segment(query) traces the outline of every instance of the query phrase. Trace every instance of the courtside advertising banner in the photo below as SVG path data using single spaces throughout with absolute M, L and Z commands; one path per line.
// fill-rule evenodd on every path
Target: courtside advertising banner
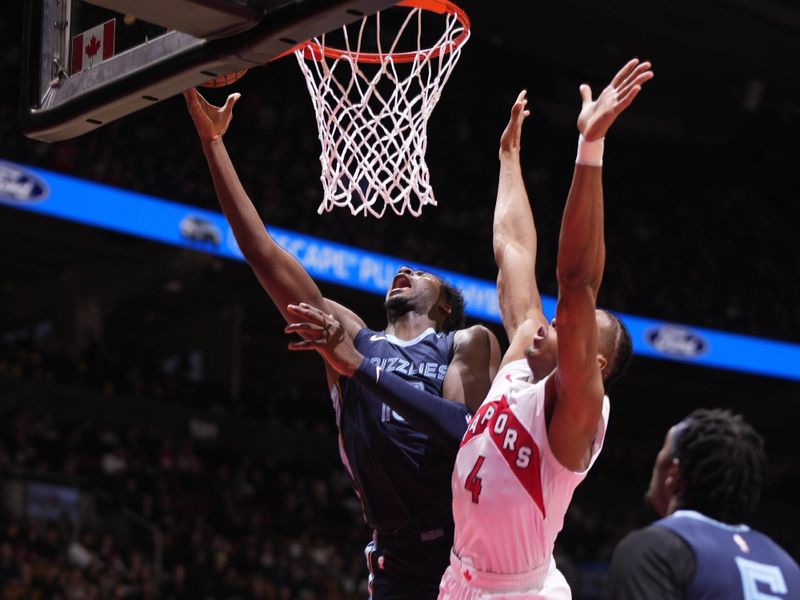
M 0 161 L 0 211 L 5 206 L 32 212 L 213 254 L 229 259 L 244 260 L 229 226 L 222 213 L 172 202 L 31 167 Z M 620 314 L 633 335 L 635 353 L 650 357 L 795 380 L 800 380 L 800 345 L 636 316 Z M 495 283 L 408 260 L 372 252 L 285 229 L 267 227 L 273 238 L 296 257 L 315 279 L 383 296 L 400 266 L 409 265 L 436 273 L 464 291 L 467 315 L 477 319 L 494 322 L 501 322 Z M 544 313 L 551 317 L 555 315 L 555 298 L 543 297 Z

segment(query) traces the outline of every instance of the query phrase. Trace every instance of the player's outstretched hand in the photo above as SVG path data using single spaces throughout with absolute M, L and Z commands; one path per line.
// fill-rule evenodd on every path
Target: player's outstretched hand
M 183 92 L 190 114 L 195 124 L 198 134 L 202 141 L 215 141 L 224 135 L 231 123 L 233 107 L 242 95 L 237 93 L 229 95 L 223 107 L 218 107 L 211 104 L 202 97 L 196 89 L 192 88 Z
M 521 141 L 521 130 L 524 119 L 530 115 L 530 111 L 526 107 L 527 103 L 526 90 L 522 90 L 518 96 L 512 108 L 509 122 L 501 137 L 499 155 L 501 159 L 506 155 L 519 152 Z
M 357 350 L 341 324 L 334 316 L 305 303 L 297 305 L 287 305 L 287 311 L 295 321 L 289 324 L 284 331 L 288 334 L 296 333 L 305 339 L 290 343 L 288 347 L 291 351 L 316 350 L 332 368 L 341 374 L 347 376 L 352 376 L 363 360 L 363 355 Z
M 650 61 L 641 62 L 637 59 L 632 59 L 616 74 L 612 81 L 600 94 L 596 100 L 592 100 L 592 91 L 588 84 L 580 85 L 580 93 L 582 101 L 582 107 L 577 123 L 579 131 L 587 141 L 594 141 L 603 138 L 611 125 L 622 111 L 626 109 L 641 90 L 642 86 L 654 76 Z

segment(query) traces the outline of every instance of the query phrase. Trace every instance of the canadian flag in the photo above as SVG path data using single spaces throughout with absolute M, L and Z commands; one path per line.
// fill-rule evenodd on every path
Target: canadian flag
M 114 55 L 115 35 L 115 18 L 105 22 L 72 38 L 72 64 L 71 75 L 90 68 L 108 59 Z

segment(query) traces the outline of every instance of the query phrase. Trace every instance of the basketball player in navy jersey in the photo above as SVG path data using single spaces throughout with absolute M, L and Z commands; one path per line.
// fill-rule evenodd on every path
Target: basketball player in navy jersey
M 771 600 L 800 598 L 800 568 L 785 551 L 765 535 L 743 524 L 756 508 L 766 478 L 766 461 L 762 437 L 739 416 L 728 411 L 699 409 L 669 430 L 655 462 L 646 500 L 662 518 L 649 527 L 630 533 L 615 549 L 611 569 L 611 589 L 614 600 Z
M 499 365 L 499 346 L 495 336 L 482 325 L 463 329 L 463 295 L 434 274 L 405 267 L 399 270 L 386 294 L 387 327 L 382 331 L 371 331 L 355 313 L 325 297 L 299 262 L 271 238 L 235 172 L 222 138 L 229 126 L 238 94 L 232 94 L 222 108 L 210 105 L 193 89 L 184 94 L 202 144 L 220 203 L 243 254 L 266 292 L 287 320 L 291 316 L 286 305 L 306 303 L 321 307 L 341 324 L 343 332 L 366 358 L 403 381 L 400 393 L 411 389 L 432 400 L 447 396 L 452 415 L 463 427 L 470 409 L 480 406 Z M 446 567 L 453 536 L 450 482 L 456 448 L 413 428 L 365 387 L 325 365 L 340 434 L 340 454 L 362 504 L 367 524 L 375 530 L 367 550 L 373 600 L 402 600 L 436 598 L 441 574 Z

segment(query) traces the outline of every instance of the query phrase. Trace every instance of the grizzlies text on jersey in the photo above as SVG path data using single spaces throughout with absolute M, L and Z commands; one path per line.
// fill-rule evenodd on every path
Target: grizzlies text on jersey
M 342 377 L 332 392 L 340 435 L 340 452 L 361 499 L 367 524 L 380 531 L 406 530 L 433 535 L 443 527 L 452 526 L 450 480 L 455 454 L 431 443 L 429 437 L 415 430 L 379 399 L 349 378 Z M 354 338 L 354 345 L 370 362 L 401 377 L 410 384 L 441 397 L 444 378 L 453 355 L 453 340 L 455 333 L 437 333 L 430 328 L 414 339 L 405 341 L 383 332 L 363 329 Z

